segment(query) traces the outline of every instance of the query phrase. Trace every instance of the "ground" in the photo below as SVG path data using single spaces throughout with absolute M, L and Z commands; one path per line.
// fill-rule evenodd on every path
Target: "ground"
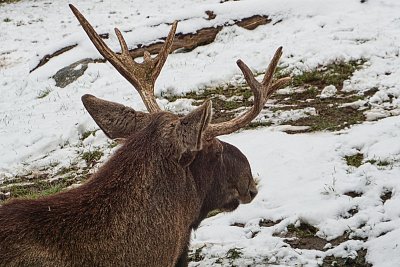
M 172 2 L 168 6 L 157 1 L 136 2 L 127 0 L 91 2 L 79 0 L 74 3 L 94 25 L 96 29 L 113 49 L 118 50 L 118 42 L 113 32 L 113 27 L 119 27 L 126 37 L 131 53 L 142 53 L 144 48 L 155 51 L 166 35 L 172 21 L 179 20 L 177 43 L 158 80 L 156 87 L 157 101 L 164 109 L 185 114 L 206 99 L 213 99 L 213 122 L 228 120 L 252 106 L 252 95 L 235 63 L 238 57 L 247 63 L 260 80 L 276 48 L 283 46 L 283 55 L 274 78 L 291 76 L 292 82 L 272 96 L 261 113 L 246 129 L 220 138 L 240 148 L 248 158 L 258 183 L 259 193 L 255 200 L 231 213 L 213 212 L 192 235 L 189 266 L 400 266 L 400 180 L 400 68 L 400 16 L 400 4 L 393 0 L 346 1 L 288 0 L 221 1 L 217 0 Z M 109 140 L 95 124 L 81 104 L 80 97 L 88 93 L 144 111 L 144 105 L 132 87 L 98 54 L 69 10 L 67 1 L 20 0 L 0 3 L 0 176 L 0 201 L 7 201 L 11 198 L 35 198 L 56 193 L 84 182 L 119 146 L 115 141 Z

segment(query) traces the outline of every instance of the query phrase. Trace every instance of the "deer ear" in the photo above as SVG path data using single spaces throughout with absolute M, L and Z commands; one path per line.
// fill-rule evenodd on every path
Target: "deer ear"
M 207 100 L 203 105 L 188 114 L 184 117 L 180 119 L 180 123 L 178 128 L 177 133 L 182 144 L 185 150 L 194 151 L 198 151 L 202 149 L 202 140 L 203 134 L 211 120 L 212 114 L 211 116 L 212 105 L 211 101 Z
M 110 139 L 124 139 L 143 128 L 150 123 L 150 114 L 136 111 L 133 109 L 117 103 L 100 99 L 92 95 L 84 94 L 81 99 L 86 109 L 97 124 Z

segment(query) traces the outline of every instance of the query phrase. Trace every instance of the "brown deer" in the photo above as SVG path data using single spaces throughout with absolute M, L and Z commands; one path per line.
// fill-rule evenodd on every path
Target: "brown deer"
M 81 97 L 85 107 L 107 136 L 124 140 L 122 145 L 106 163 L 82 186 L 55 195 L 34 200 L 14 200 L 0 207 L 0 266 L 186 266 L 187 249 L 191 230 L 198 227 L 209 211 L 218 208 L 227 211 L 235 210 L 240 203 L 250 203 L 257 193 L 248 160 L 236 147 L 218 140 L 217 136 L 234 132 L 247 124 L 258 115 L 270 95 L 277 89 L 287 83 L 287 78 L 272 82 L 272 77 L 282 52 L 280 47 L 269 66 L 262 84 L 256 80 L 247 66 L 240 60 L 238 64 L 254 94 L 254 105 L 248 112 L 228 122 L 211 124 L 211 102 L 207 101 L 201 106 L 183 117 L 161 111 L 154 96 L 154 84 L 170 51 L 177 25 L 175 21 L 160 54 L 155 59 L 145 52 L 143 63 L 136 63 L 131 57 L 127 46 L 120 32 L 115 30 L 121 46 L 121 55 L 112 52 L 76 8 L 71 5 L 72 10 L 98 50 L 138 91 L 147 108 L 149 113 L 138 112 L 128 107 L 87 95 Z

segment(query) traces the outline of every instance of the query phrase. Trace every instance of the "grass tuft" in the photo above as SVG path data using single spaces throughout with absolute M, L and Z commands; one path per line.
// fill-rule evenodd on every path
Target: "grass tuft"
M 50 94 L 51 90 L 48 88 L 45 89 L 40 91 L 37 97 L 39 99 L 40 99 L 44 98 Z
M 353 166 L 358 168 L 358 167 L 362 165 L 362 162 L 364 158 L 364 155 L 362 153 L 358 153 L 350 156 L 345 156 L 345 159 L 348 166 Z
M 226 258 L 229 259 L 234 260 L 240 258 L 243 254 L 240 250 L 242 249 L 236 248 L 231 248 L 233 249 L 229 249 L 226 254 Z
M 83 158 L 86 162 L 87 166 L 92 166 L 97 163 L 104 154 L 101 150 L 97 149 L 96 150 L 85 152 L 82 155 L 82 160 Z

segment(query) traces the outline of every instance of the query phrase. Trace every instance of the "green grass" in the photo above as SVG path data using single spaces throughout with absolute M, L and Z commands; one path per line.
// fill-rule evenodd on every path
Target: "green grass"
M 361 59 L 346 62 L 339 61 L 307 71 L 297 75 L 290 74 L 287 69 L 278 67 L 274 78 L 279 78 L 292 76 L 291 87 L 302 89 L 289 94 L 274 94 L 271 98 L 278 106 L 270 109 L 273 118 L 276 112 L 280 112 L 286 110 L 294 110 L 307 108 L 311 107 L 315 108 L 316 115 L 311 115 L 293 121 L 279 122 L 275 122 L 278 124 L 283 123 L 295 126 L 308 126 L 308 128 L 297 132 L 332 131 L 340 130 L 355 124 L 365 121 L 364 110 L 350 107 L 341 107 L 342 104 L 350 103 L 370 96 L 368 95 L 359 95 L 352 93 L 341 92 L 344 81 L 350 79 L 354 72 L 362 67 L 366 60 Z M 239 108 L 246 108 L 250 107 L 254 104 L 250 99 L 253 95 L 250 89 L 246 84 L 238 85 L 226 84 L 226 85 L 207 88 L 197 93 L 191 92 L 184 95 L 165 95 L 163 96 L 171 102 L 181 98 L 194 99 L 193 105 L 199 105 L 206 99 L 211 99 L 213 102 L 213 123 L 217 123 L 229 120 L 236 116 Z M 337 94 L 333 97 L 324 99 L 318 97 L 324 87 L 329 85 L 334 85 L 338 90 Z M 245 128 L 250 129 L 259 127 L 272 125 L 271 121 L 262 121 L 260 122 L 253 122 Z
M 40 91 L 37 97 L 39 99 L 40 99 L 44 98 L 50 94 L 51 90 L 48 88 L 45 89 Z
M 188 261 L 191 262 L 198 262 L 203 260 L 204 258 L 204 256 L 202 254 L 202 250 L 205 246 L 205 245 L 201 247 L 196 249 L 193 253 L 189 253 L 188 257 Z
M 348 166 L 352 166 L 357 167 L 361 166 L 364 158 L 364 155 L 362 153 L 358 153 L 350 156 L 346 156 L 344 157 Z
M 318 229 L 311 225 L 307 223 L 303 222 L 302 221 L 298 227 L 294 226 L 296 225 L 291 224 L 287 226 L 287 230 L 294 235 L 299 238 L 314 237 L 315 235 L 318 231 Z
M 394 163 L 388 160 L 383 160 L 369 159 L 371 160 L 367 160 L 366 163 L 371 163 L 369 164 L 375 165 L 381 167 L 385 167 L 394 165 L 392 164 Z
M 81 138 L 82 141 L 86 139 L 87 138 L 92 135 L 93 136 L 97 135 L 96 134 L 96 131 L 98 130 L 90 130 L 83 132 Z
M 314 86 L 321 89 L 328 85 L 333 85 L 340 90 L 343 86 L 343 82 L 351 77 L 355 71 L 359 69 L 366 61 L 362 59 L 360 60 L 355 60 L 346 62 L 342 61 L 334 62 L 325 66 L 320 67 L 315 69 L 303 72 L 302 74 L 293 76 L 291 86 L 296 87 L 307 85 L 310 86 Z
M 220 211 L 222 210 L 216 209 L 211 211 L 207 214 L 206 218 L 207 216 L 207 218 L 215 216 L 223 211 Z
M 226 258 L 231 260 L 235 260 L 241 257 L 243 254 L 240 250 L 242 249 L 236 248 L 231 248 L 233 249 L 229 249 L 226 254 Z
M 85 151 L 82 155 L 82 159 L 84 159 L 87 165 L 88 166 L 92 166 L 97 163 L 97 161 L 105 154 L 100 150 L 98 149 L 90 151 L 86 152 Z
M 15 3 L 20 1 L 22 0 L 0 0 L 0 6 L 2 4 L 6 4 Z
M 44 181 L 37 181 L 31 184 L 25 185 L 16 185 L 10 186 L 9 190 L 11 198 L 22 198 L 35 199 L 41 197 L 51 195 L 60 192 L 68 186 L 73 183 L 62 179 L 54 181 L 50 182 Z

